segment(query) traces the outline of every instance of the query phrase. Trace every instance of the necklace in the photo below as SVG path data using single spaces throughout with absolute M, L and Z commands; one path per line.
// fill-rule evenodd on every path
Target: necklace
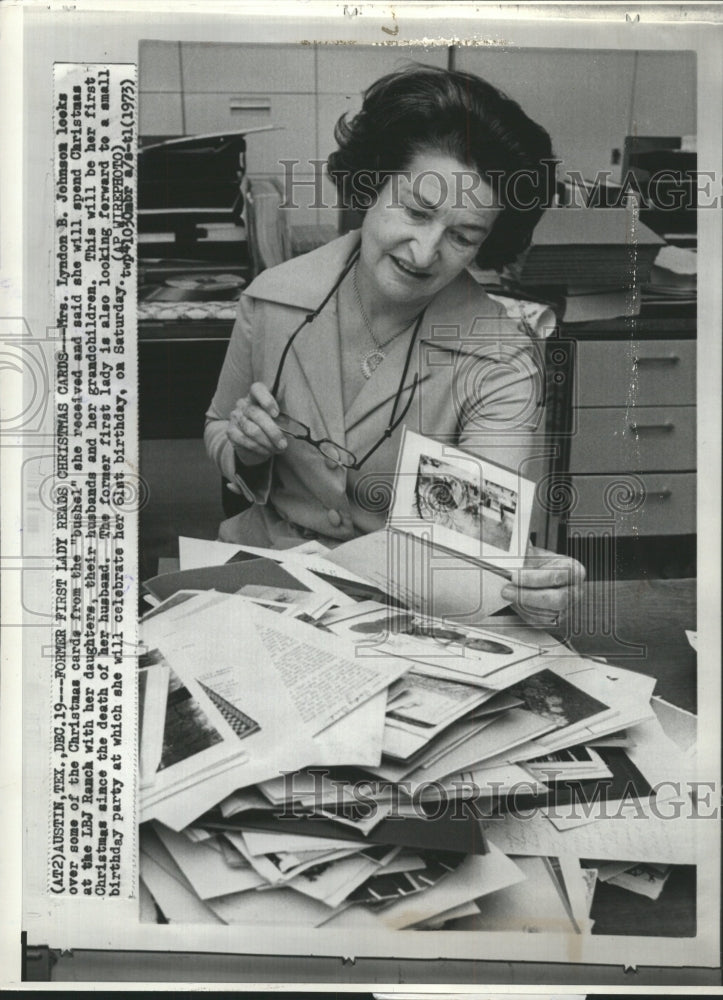
M 399 331 L 383 342 L 379 341 L 374 332 L 361 299 L 357 278 L 357 266 L 355 265 L 353 271 L 353 285 L 356 301 L 368 334 L 374 346 L 361 356 L 360 363 L 361 370 L 366 380 L 370 379 L 375 371 L 385 359 L 384 349 L 403 331 Z

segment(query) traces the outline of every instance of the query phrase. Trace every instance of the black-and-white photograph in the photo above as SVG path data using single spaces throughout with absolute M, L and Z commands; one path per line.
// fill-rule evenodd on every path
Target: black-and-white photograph
M 475 482 L 466 477 L 465 471 L 449 463 L 423 454 L 420 458 L 414 493 L 413 513 L 420 518 L 472 537 L 504 551 L 509 551 L 517 505 L 517 492 L 486 479 Z
M 202 708 L 171 669 L 169 678 L 166 711 L 163 723 L 163 747 L 161 759 L 158 765 L 159 770 L 170 767 L 222 741 L 222 737 L 210 722 Z
M 23 84 L 0 175 L 3 415 L 3 648 L 3 786 L 13 813 L 2 882 L 20 917 L 8 964 L 26 982 L 218 983 L 239 988 L 480 987 L 626 988 L 634 965 L 649 989 L 720 984 L 720 759 L 719 550 L 721 255 L 721 20 L 706 4 L 669 6 L 469 4 L 205 4 L 94 5 L 19 4 L 0 10 L 0 94 Z
M 377 635 L 389 633 L 396 635 L 406 635 L 433 640 L 443 646 L 453 644 L 479 652 L 489 653 L 506 656 L 512 654 L 513 650 L 497 637 L 479 635 L 467 630 L 449 627 L 442 623 L 425 621 L 412 614 L 386 611 L 370 616 L 363 616 L 361 620 L 351 620 L 348 631 L 362 635 Z
M 394 495 L 387 524 L 388 528 L 421 537 L 440 549 L 509 571 L 525 564 L 531 523 L 535 509 L 535 483 L 520 474 L 523 464 L 517 469 L 507 468 L 482 460 L 479 456 L 419 434 L 406 428 L 400 444 Z M 577 563 L 569 562 L 567 567 L 571 574 L 577 571 Z M 551 554 L 545 553 L 542 565 L 551 558 Z
M 520 699 L 527 710 L 543 717 L 559 727 L 572 726 L 606 710 L 608 706 L 603 704 L 563 678 L 548 670 L 542 670 L 509 689 L 510 694 Z
M 632 209 L 631 178 L 642 185 L 671 159 L 690 170 L 695 117 L 680 116 L 680 139 L 643 139 L 628 126 L 622 83 L 634 62 L 634 101 L 653 101 L 642 92 L 666 60 L 610 51 L 480 51 L 473 48 L 357 48 L 269 46 L 262 53 L 254 45 L 147 40 L 139 45 L 139 322 L 145 333 L 141 371 L 141 466 L 153 468 L 160 448 L 197 470 L 181 502 L 160 481 L 141 517 L 141 563 L 148 576 L 173 567 L 175 533 L 273 549 L 312 546 L 317 560 L 331 546 L 340 562 L 345 542 L 387 529 L 428 532 L 441 551 L 524 557 L 536 553 L 506 601 L 524 623 L 560 634 L 579 612 L 584 577 L 606 603 L 610 572 L 557 495 L 579 495 L 590 524 L 598 516 L 593 495 L 632 470 L 625 448 L 652 449 L 648 465 L 656 470 L 660 408 L 667 400 L 646 382 L 667 372 L 668 343 L 655 344 L 656 318 L 676 309 L 679 338 L 696 292 L 690 206 L 664 216 L 642 205 L 636 225 L 636 274 L 631 278 L 626 220 Z M 514 661 L 504 633 L 478 635 L 447 622 L 428 627 L 404 609 L 389 609 L 346 622 L 351 639 L 393 631 L 397 655 L 415 652 L 400 645 L 399 632 L 443 651 Z M 608 706 L 549 670 L 538 670 L 502 692 L 546 724 L 562 730 L 604 713 Z M 652 507 L 636 515 L 636 479 L 616 517 L 615 558 L 654 573 L 643 519 L 664 516 Z M 627 400 L 616 332 L 630 322 L 646 333 L 631 372 L 643 388 L 632 417 L 609 408 Z M 538 210 L 517 210 L 509 189 L 489 181 L 495 172 L 527 170 L 536 162 Z M 415 718 L 422 710 L 400 679 L 388 688 L 385 719 L 444 730 L 437 718 Z M 169 423 L 156 392 L 143 392 L 169 380 L 164 358 L 187 401 Z M 685 530 L 677 531 L 670 557 L 683 577 L 691 570 Z M 518 161 L 489 142 L 501 124 L 515 135 Z M 669 67 L 683 81 L 696 71 L 693 56 L 669 56 Z M 336 919 L 353 925 L 354 902 L 375 879 L 350 892 Z M 579 78 L 574 122 L 569 99 L 551 93 Z M 359 749 L 330 759 L 337 767 L 366 759 Z M 421 677 L 422 688 L 463 683 Z M 468 131 L 479 129 L 479 151 L 469 152 Z M 347 569 L 364 574 L 361 561 L 350 555 Z M 242 812 L 236 820 L 240 833 L 254 818 Z M 174 339 L 174 358 L 155 340 Z M 349 861 L 325 862 L 326 877 Z M 382 751 L 410 752 L 388 739 Z M 604 546 L 605 517 L 593 531 Z M 663 122 L 651 135 L 671 132 Z M 214 339 L 195 340 L 201 328 Z

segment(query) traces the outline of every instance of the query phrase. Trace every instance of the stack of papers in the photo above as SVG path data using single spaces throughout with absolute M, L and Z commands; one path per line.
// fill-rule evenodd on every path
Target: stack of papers
M 646 291 L 651 294 L 655 294 L 673 299 L 695 300 L 697 285 L 697 254 L 694 250 L 671 246 L 665 246 L 656 256 Z
M 385 603 L 383 591 L 315 551 L 268 551 L 181 539 L 181 569 L 146 582 L 151 610 L 142 618 L 139 669 L 141 868 L 145 914 L 170 921 L 405 929 L 507 929 L 588 934 L 597 877 L 633 891 L 663 892 L 674 848 L 634 853 L 617 823 L 604 850 L 590 850 L 590 830 L 605 805 L 649 801 L 658 774 L 655 759 L 663 739 L 651 702 L 654 679 L 575 655 L 537 631 L 469 626 L 424 617 L 398 603 Z
M 602 289 L 595 286 L 587 287 L 568 286 L 565 302 L 564 321 L 569 324 L 613 319 L 624 316 L 635 316 L 641 312 L 642 298 L 637 289 L 633 292 L 627 287 Z
M 533 243 L 523 263 L 520 281 L 523 286 L 570 285 L 603 288 L 624 288 L 648 282 L 656 255 L 664 241 L 645 226 L 627 208 L 553 208 L 546 212 L 535 230 Z

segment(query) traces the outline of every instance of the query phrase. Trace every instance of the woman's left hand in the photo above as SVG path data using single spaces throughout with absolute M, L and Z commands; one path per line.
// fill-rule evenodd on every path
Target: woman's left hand
M 547 629 L 565 629 L 572 608 L 582 595 L 586 573 L 583 566 L 573 558 L 530 546 L 528 550 L 525 569 L 513 571 L 511 581 L 502 590 L 501 595 L 511 602 L 515 611 L 528 623 Z

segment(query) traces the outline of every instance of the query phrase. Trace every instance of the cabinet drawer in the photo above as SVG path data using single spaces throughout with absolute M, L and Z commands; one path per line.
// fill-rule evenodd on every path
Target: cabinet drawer
M 696 469 L 696 408 L 691 406 L 680 407 L 592 408 L 580 408 L 575 412 L 576 428 L 570 447 L 570 469 L 572 473 L 609 473 L 617 470 L 630 471 L 687 471 Z
M 307 174 L 314 169 L 308 162 L 315 157 L 315 101 L 313 95 L 281 95 L 268 92 L 261 94 L 249 94 L 241 90 L 234 92 L 185 94 L 186 130 L 188 134 L 201 134 L 209 132 L 245 129 L 271 125 L 281 126 L 281 130 L 253 134 L 248 137 L 246 159 L 248 173 L 263 173 L 280 174 L 284 172 L 279 160 L 299 160 L 298 172 Z
M 646 340 L 633 342 L 621 341 L 578 341 L 576 371 L 576 403 L 582 407 L 635 405 L 639 406 L 670 405 L 693 405 L 696 400 L 696 342 L 692 340 Z
M 615 533 L 622 536 L 638 535 L 642 536 L 692 534 L 696 532 L 696 478 L 694 474 L 643 474 L 639 476 L 622 474 L 604 476 L 580 475 L 572 479 L 576 501 L 569 517 L 569 532 L 596 535 L 609 533 L 614 519 Z
M 315 93 L 315 54 L 312 46 L 290 45 L 250 45 L 222 43 L 181 43 L 181 58 L 183 87 L 186 92 L 209 92 L 230 91 Z

